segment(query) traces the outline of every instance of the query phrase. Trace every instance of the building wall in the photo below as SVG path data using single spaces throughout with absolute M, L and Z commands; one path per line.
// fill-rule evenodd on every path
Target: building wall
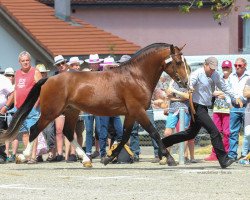
M 117 9 L 111 8 L 77 8 L 75 13 L 72 13 L 72 15 L 80 18 L 94 25 L 135 43 L 142 47 L 155 42 L 159 42 L 172 43 L 178 46 L 186 45 L 183 51 L 186 55 L 223 54 L 237 53 L 237 45 L 231 44 L 232 42 L 230 38 L 236 32 L 230 32 L 230 27 L 228 18 L 224 19 L 222 26 L 218 25 L 218 23 L 214 21 L 211 12 L 207 9 L 195 10 L 188 14 L 181 14 L 178 10 L 170 9 L 143 8 L 139 9 L 129 9 L 121 8 Z
M 46 65 L 49 69 L 50 68 L 54 66 L 48 66 L 49 64 L 48 60 L 31 45 L 24 37 L 20 35 L 20 33 L 0 17 L 0 67 L 1 67 L 0 71 L 4 71 L 4 69 L 8 67 L 12 67 L 15 71 L 16 70 L 20 68 L 20 63 L 19 65 L 18 58 L 19 54 L 23 51 L 28 51 L 31 55 L 31 62 L 32 66 L 34 66 L 38 63 L 42 63 Z
M 0 65 L 1 69 L 0 71 L 3 71 L 5 68 L 10 67 L 11 67 L 16 70 L 17 69 L 19 68 L 18 57 L 19 53 L 24 50 L 23 48 L 0 24 Z

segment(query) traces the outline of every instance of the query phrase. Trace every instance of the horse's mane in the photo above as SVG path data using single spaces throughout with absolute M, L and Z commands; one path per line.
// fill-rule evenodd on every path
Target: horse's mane
M 172 44 L 162 43 L 154 43 L 152 44 L 151 44 L 141 49 L 134 53 L 130 60 L 126 61 L 122 63 L 121 63 L 119 67 L 122 67 L 124 65 L 128 65 L 132 64 L 133 61 L 136 60 L 143 58 L 147 55 L 152 52 L 154 52 L 154 50 L 160 47 L 170 47 L 171 45 Z

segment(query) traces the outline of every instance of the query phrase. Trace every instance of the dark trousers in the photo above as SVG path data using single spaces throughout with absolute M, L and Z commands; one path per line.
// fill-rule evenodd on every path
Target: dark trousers
M 199 104 L 194 104 L 195 109 L 196 113 L 194 117 L 195 118 L 195 122 L 191 121 L 190 127 L 186 130 L 169 136 L 162 139 L 162 141 L 166 148 L 171 146 L 174 144 L 189 140 L 195 138 L 202 126 L 203 127 L 204 127 L 210 135 L 212 145 L 214 149 L 219 162 L 222 166 L 225 163 L 228 158 L 225 150 L 224 147 L 220 133 L 211 118 L 208 114 L 208 110 L 207 107 Z
M 4 115 L 0 115 L 0 129 L 2 129 L 6 130 L 7 128 L 7 123 Z M 1 145 L 0 148 L 0 156 L 4 159 L 6 159 L 7 156 L 5 152 L 5 145 Z

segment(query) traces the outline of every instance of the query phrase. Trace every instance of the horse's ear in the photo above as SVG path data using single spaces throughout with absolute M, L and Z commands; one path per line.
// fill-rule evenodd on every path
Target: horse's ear
M 174 45 L 170 45 L 170 54 L 175 54 L 175 52 Z
M 178 50 L 182 51 L 182 49 L 187 45 L 185 44 L 184 43 L 183 47 L 182 47 Z

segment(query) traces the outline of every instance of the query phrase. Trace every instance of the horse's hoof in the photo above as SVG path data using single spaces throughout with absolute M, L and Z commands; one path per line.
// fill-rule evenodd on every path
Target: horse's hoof
M 16 164 L 20 164 L 25 163 L 26 159 L 24 155 L 22 154 L 20 154 L 16 157 L 15 162 Z
M 107 163 L 108 165 L 110 161 L 111 161 L 113 160 L 109 157 L 105 157 L 103 160 L 103 163 L 106 167 Z
M 177 166 L 177 164 L 172 156 L 170 157 L 168 157 L 167 162 L 168 166 Z
M 159 162 L 160 165 L 166 165 L 167 163 L 167 159 L 164 155 L 161 160 Z
M 82 163 L 85 168 L 92 168 L 93 167 L 91 161 L 87 161 Z

